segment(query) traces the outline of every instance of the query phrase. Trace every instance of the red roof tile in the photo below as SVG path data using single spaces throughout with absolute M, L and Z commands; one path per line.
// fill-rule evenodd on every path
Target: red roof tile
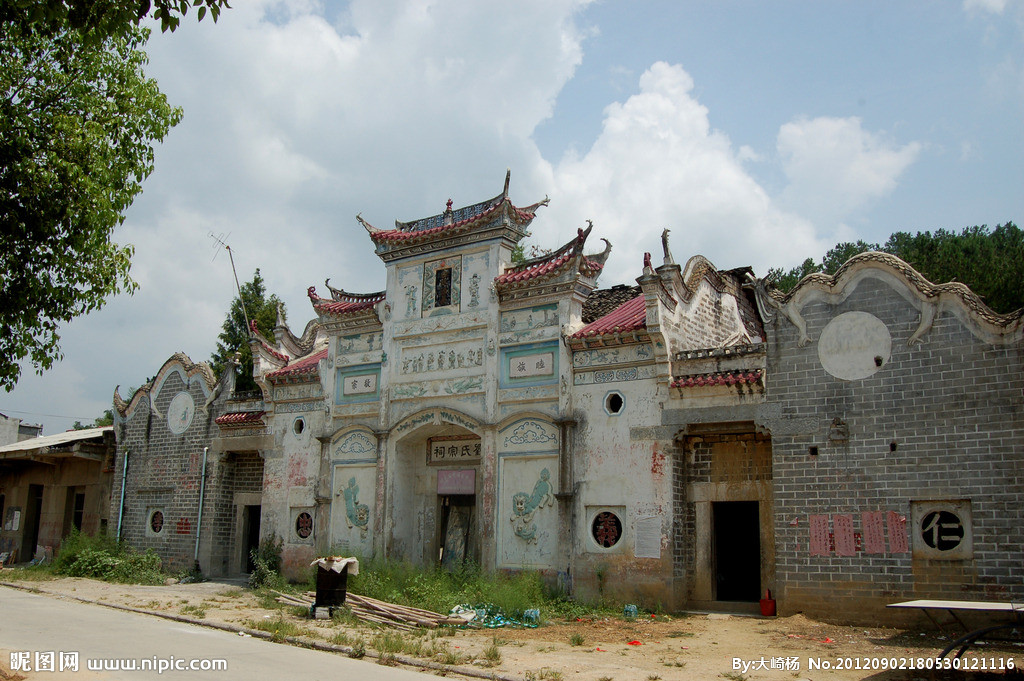
M 288 356 L 278 351 L 267 343 L 260 339 L 260 344 L 268 353 L 277 358 L 287 363 L 289 360 Z
M 319 361 L 327 356 L 327 350 L 326 348 L 318 352 L 300 359 L 289 365 L 267 374 L 268 378 L 287 376 L 317 372 Z
M 258 424 L 263 424 L 262 418 L 265 414 L 265 410 L 256 412 L 232 412 L 221 415 L 215 419 L 215 424 L 223 426 L 236 426 Z
M 680 377 L 671 383 L 669 387 L 681 388 L 685 387 L 721 385 L 752 384 L 759 382 L 762 378 L 764 372 L 758 368 L 753 370 L 742 370 L 692 375 Z
M 643 294 L 633 298 L 606 315 L 592 322 L 579 331 L 573 334 L 571 338 L 582 338 L 619 332 L 628 332 L 646 327 L 646 310 Z
M 442 232 L 458 230 L 469 225 L 480 221 L 498 212 L 501 207 L 507 203 L 511 216 L 522 223 L 530 222 L 535 217 L 535 213 L 528 210 L 517 208 L 506 198 L 498 197 L 500 199 L 493 205 L 464 219 L 447 224 L 442 224 L 424 229 L 409 228 L 425 223 L 426 219 L 407 224 L 405 229 L 382 230 L 371 233 L 371 238 L 375 243 L 382 242 L 387 242 L 391 243 L 422 239 Z
M 306 292 L 310 299 L 316 312 L 333 316 L 340 316 L 371 308 L 379 302 L 385 299 L 385 291 L 369 294 L 343 294 L 332 300 L 319 297 L 316 293 L 315 287 L 311 286 Z

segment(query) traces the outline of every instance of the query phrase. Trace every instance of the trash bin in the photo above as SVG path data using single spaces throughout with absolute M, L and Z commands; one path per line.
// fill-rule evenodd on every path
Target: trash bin
M 350 569 L 353 574 L 358 574 L 358 561 L 354 558 L 348 558 L 333 557 L 329 558 L 320 558 L 312 563 L 317 566 L 315 601 L 310 613 L 316 618 L 318 608 L 326 609 L 329 614 L 345 603 L 347 592 L 347 579 Z
M 346 597 L 348 568 L 346 564 L 339 573 L 323 567 L 318 567 L 316 581 L 316 593 L 315 606 L 320 607 L 336 607 L 344 604 Z

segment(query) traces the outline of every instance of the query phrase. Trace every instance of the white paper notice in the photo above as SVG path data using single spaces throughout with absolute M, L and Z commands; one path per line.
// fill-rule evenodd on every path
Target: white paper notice
M 634 556 L 638 558 L 661 558 L 661 518 L 656 516 L 638 518 L 635 524 L 635 539 Z

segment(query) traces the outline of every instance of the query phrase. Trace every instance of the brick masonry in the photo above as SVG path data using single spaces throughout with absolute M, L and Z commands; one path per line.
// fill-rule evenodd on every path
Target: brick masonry
M 191 569 L 196 561 L 196 542 L 204 450 L 220 432 L 214 420 L 223 410 L 223 397 L 203 409 L 212 386 L 203 387 L 206 377 L 195 373 L 184 381 L 188 369 L 174 358 L 166 363 L 156 379 L 155 410 L 150 405 L 152 392 L 134 401 L 115 429 L 118 443 L 111 497 L 110 523 L 112 533 L 120 526 L 120 538 L 140 551 L 152 549 L 162 558 L 165 569 L 171 572 Z M 204 574 L 215 576 L 240 572 L 240 566 L 231 565 L 238 533 L 234 496 L 236 492 L 260 492 L 262 488 L 262 461 L 257 453 L 228 453 L 207 456 L 199 562 Z M 185 432 L 175 435 L 168 426 L 168 410 L 173 399 L 183 391 L 191 396 L 196 409 Z M 126 456 L 129 462 L 123 510 L 120 506 Z M 163 523 L 158 532 L 154 530 L 152 516 L 156 510 L 163 514 Z
M 814 301 L 801 309 L 812 342 L 799 346 L 797 328 L 779 314 L 769 326 L 767 402 L 781 406 L 778 419 L 772 422 L 777 594 L 781 615 L 798 611 L 874 622 L 893 613 L 884 609 L 886 603 L 919 598 L 999 600 L 1024 598 L 1024 586 L 1018 569 L 1024 564 L 1024 527 L 1021 522 L 1021 500 L 1024 496 L 1024 376 L 1020 341 L 996 346 L 979 340 L 953 313 L 940 313 L 920 344 L 907 345 L 921 318 L 917 309 L 888 282 L 866 278 L 838 305 Z M 875 374 L 859 380 L 841 380 L 827 373 L 819 360 L 817 340 L 828 321 L 848 311 L 868 312 L 882 321 L 892 337 L 891 357 Z M 912 501 L 968 500 L 973 523 L 973 558 L 955 561 L 918 556 L 922 531 L 912 522 Z M 812 555 L 811 522 L 831 531 Z M 864 535 L 873 537 L 872 551 L 879 550 L 879 529 L 886 532 L 882 552 L 868 552 Z M 852 556 L 846 546 L 852 519 Z M 886 527 L 878 523 L 880 517 L 866 512 L 882 512 Z

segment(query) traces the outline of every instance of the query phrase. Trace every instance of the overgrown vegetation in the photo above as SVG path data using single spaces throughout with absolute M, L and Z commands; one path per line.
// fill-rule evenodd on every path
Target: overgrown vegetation
M 253 564 L 253 568 L 249 578 L 249 586 L 253 589 L 270 589 L 279 588 L 285 583 L 281 573 L 283 540 L 279 537 L 275 536 L 270 538 L 262 539 L 257 548 L 252 550 L 251 557 Z
M 485 573 L 475 564 L 466 564 L 460 569 L 451 572 L 439 569 L 430 570 L 390 561 L 372 560 L 360 567 L 359 575 L 349 576 L 347 587 L 352 592 L 390 602 L 445 613 L 460 604 L 493 604 L 508 617 L 521 620 L 526 610 L 536 608 L 547 616 L 572 618 L 590 616 L 600 611 L 592 607 L 577 603 L 547 589 L 539 573 L 528 571 L 509 573 Z
M 54 574 L 75 577 L 86 577 L 121 583 L 148 584 L 162 584 L 167 576 L 162 570 L 161 559 L 151 549 L 141 553 L 105 535 L 89 536 L 74 530 L 63 540 L 52 569 Z

